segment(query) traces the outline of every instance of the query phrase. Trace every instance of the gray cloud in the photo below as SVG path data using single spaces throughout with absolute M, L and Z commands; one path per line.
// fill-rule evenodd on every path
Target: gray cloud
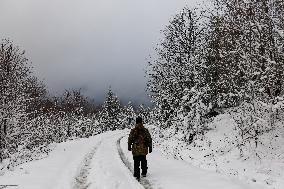
M 129 99 L 140 102 L 150 102 L 145 92 L 146 82 L 143 69 L 145 69 L 147 63 L 146 58 L 153 53 L 153 50 L 160 37 L 160 31 L 168 22 L 171 17 L 185 6 L 190 6 L 198 0 L 23 0 L 19 1 L 15 0 L 0 0 L 0 20 L 1 26 L 0 38 L 9 38 L 22 48 L 26 50 L 28 58 L 32 61 L 35 68 L 35 72 L 39 77 L 44 79 L 51 92 L 56 92 L 60 93 L 67 88 L 83 88 L 86 95 L 101 101 L 110 84 L 120 98 L 125 100 Z

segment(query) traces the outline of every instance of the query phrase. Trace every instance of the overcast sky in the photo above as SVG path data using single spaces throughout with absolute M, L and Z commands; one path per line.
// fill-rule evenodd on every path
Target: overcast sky
M 59 95 L 64 89 L 73 88 L 82 88 L 85 94 L 93 98 L 98 102 L 102 101 L 109 86 L 112 86 L 113 91 L 124 101 L 128 100 L 137 101 L 140 103 L 148 103 L 149 100 L 145 91 L 146 85 L 144 70 L 147 64 L 146 60 L 154 51 L 155 46 L 158 42 L 161 36 L 160 32 L 165 26 L 173 15 L 180 11 L 185 6 L 192 6 L 199 0 L 0 0 L 0 39 L 8 38 L 21 48 L 26 50 L 26 55 L 33 64 L 37 76 L 42 79 L 52 93 Z

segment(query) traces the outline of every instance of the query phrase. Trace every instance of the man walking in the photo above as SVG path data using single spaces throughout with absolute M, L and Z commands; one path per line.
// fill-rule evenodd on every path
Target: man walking
M 137 180 L 140 180 L 140 163 L 141 161 L 142 177 L 146 177 L 148 167 L 147 166 L 147 161 L 146 156 L 147 154 L 152 152 L 152 139 L 148 129 L 143 126 L 142 119 L 141 117 L 137 117 L 136 120 L 136 124 L 135 128 L 131 129 L 131 131 L 128 138 L 128 151 L 132 151 L 134 162 L 134 178 L 135 176 Z

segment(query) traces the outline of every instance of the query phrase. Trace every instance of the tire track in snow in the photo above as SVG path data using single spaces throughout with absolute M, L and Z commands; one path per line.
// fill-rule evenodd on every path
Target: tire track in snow
M 91 169 L 90 165 L 94 156 L 96 152 L 98 147 L 101 145 L 102 141 L 101 141 L 96 145 L 95 146 L 88 154 L 86 154 L 79 170 L 76 176 L 75 175 L 75 180 L 74 184 L 73 189 L 87 189 L 90 185 L 92 183 L 87 183 L 87 179 L 89 174 L 89 170 Z
M 117 141 L 117 148 L 120 158 L 122 161 L 132 174 L 132 176 L 134 172 L 131 164 L 128 160 L 124 154 L 120 144 L 121 143 L 121 139 L 125 136 L 120 137 Z M 145 178 L 141 177 L 143 178 L 141 178 L 139 183 L 146 189 L 153 189 L 153 188 L 149 180 Z

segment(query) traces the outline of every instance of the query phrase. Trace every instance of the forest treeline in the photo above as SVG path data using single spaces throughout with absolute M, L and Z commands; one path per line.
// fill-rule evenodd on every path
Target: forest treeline
M 134 119 L 137 114 L 141 115 L 146 121 L 150 109 L 142 104 L 135 108 L 130 101 L 126 106 L 122 105 L 119 99 L 111 89 L 108 90 L 105 101 L 102 105 L 96 105 L 93 100 L 83 95 L 80 89 L 73 89 L 67 90 L 59 97 L 53 96 L 49 93 L 47 88 L 41 80 L 34 76 L 32 65 L 26 57 L 24 51 L 7 39 L 3 39 L 0 45 L 0 95 L 1 99 L 0 104 L 0 162 L 5 159 L 9 160 L 8 166 L 12 167 L 28 159 L 33 160 L 31 154 L 34 152 L 39 153 L 46 150 L 48 145 L 53 142 L 62 142 L 76 137 L 87 137 L 98 134 L 105 131 L 126 128 L 133 124 Z
M 162 128 L 173 128 L 173 134 L 182 134 L 184 141 L 191 142 L 195 136 L 202 136 L 206 130 L 211 117 L 226 111 L 231 114 L 236 123 L 236 129 L 239 134 L 236 145 L 240 149 L 247 142 L 253 141 L 257 146 L 259 136 L 275 128 L 276 121 L 283 121 L 283 108 L 284 40 L 284 2 L 280 0 L 213 0 L 207 4 L 195 9 L 184 8 L 180 13 L 174 16 L 162 32 L 162 38 L 156 49 L 156 54 L 150 59 L 146 73 L 148 80 L 148 89 L 156 106 L 153 112 L 155 122 Z

